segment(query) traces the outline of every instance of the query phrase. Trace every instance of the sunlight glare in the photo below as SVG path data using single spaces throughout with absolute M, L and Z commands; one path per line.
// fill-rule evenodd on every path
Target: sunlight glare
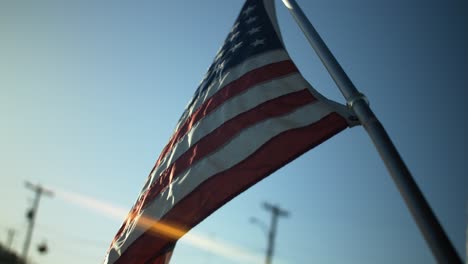
M 263 261 L 263 257 L 244 248 L 241 248 L 230 244 L 224 241 L 210 239 L 199 234 L 190 233 L 186 230 L 166 223 L 162 223 L 149 217 L 141 216 L 139 220 L 139 227 L 143 229 L 149 230 L 159 235 L 163 234 L 167 237 L 173 239 L 178 239 L 182 237 L 181 243 L 186 243 L 192 246 L 229 259 L 239 261 L 243 263 L 259 263 Z M 58 197 L 68 202 L 104 215 L 113 219 L 123 221 L 127 215 L 127 210 L 99 200 L 91 197 L 57 188 L 50 188 Z

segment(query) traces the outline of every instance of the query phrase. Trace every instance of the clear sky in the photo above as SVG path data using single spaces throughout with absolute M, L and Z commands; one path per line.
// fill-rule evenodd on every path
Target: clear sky
M 243 3 L 239 0 L 169 1 L 116 1 L 0 0 L 0 242 L 5 243 L 9 227 L 17 230 L 12 247 L 21 252 L 26 230 L 25 212 L 32 204 L 33 193 L 24 187 L 24 180 L 42 184 L 55 192 L 55 197 L 42 199 L 30 254 L 35 263 L 100 263 L 125 214 L 133 204 L 159 153 L 167 142 L 180 115 L 230 29 Z M 304 10 L 357 87 L 369 97 L 372 108 L 383 123 L 461 256 L 465 258 L 465 240 L 467 217 L 467 136 L 468 30 L 468 2 L 460 0 L 397 0 L 393 1 L 377 0 L 298 0 Z M 266 235 L 260 226 L 248 222 L 254 216 L 269 225 L 270 215 L 260 206 L 263 201 L 275 203 L 291 212 L 290 218 L 280 218 L 274 263 L 435 263 L 431 254 L 395 186 L 362 127 L 356 127 L 344 131 L 283 168 L 230 202 L 190 232 L 191 239 L 183 238 L 176 248 L 172 263 L 248 263 L 246 255 L 262 260 L 266 245 Z M 276 1 L 279 21 L 287 49 L 303 74 L 317 90 L 329 98 L 344 103 L 341 95 L 282 3 Z M 45 240 L 51 249 L 47 255 L 39 255 L 34 247 Z M 236 248 L 247 255 L 236 254 L 222 248 Z M 210 243 L 192 243 L 206 238 Z

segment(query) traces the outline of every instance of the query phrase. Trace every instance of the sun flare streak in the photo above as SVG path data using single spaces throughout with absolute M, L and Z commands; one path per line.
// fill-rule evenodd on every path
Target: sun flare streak
M 183 239 L 179 242 L 189 244 L 192 246 L 229 259 L 239 261 L 243 263 L 259 263 L 263 261 L 263 257 L 246 249 L 235 246 L 223 241 L 210 239 L 199 234 L 190 233 L 186 230 L 167 223 L 163 223 L 145 216 L 141 216 L 138 222 L 138 226 L 143 229 L 148 230 L 156 234 L 165 236 L 172 239 L 180 239 L 183 235 Z M 57 197 L 76 205 L 88 209 L 112 219 L 121 221 L 126 218 L 129 210 L 118 207 L 106 202 L 87 196 L 58 188 L 49 188 L 49 189 L 53 190 Z

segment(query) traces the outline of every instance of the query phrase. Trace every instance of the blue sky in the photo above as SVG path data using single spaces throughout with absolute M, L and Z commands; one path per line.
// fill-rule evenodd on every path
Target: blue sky
M 32 203 L 33 194 L 22 186 L 25 180 L 42 184 L 54 190 L 56 195 L 41 201 L 33 245 L 46 240 L 50 248 L 49 254 L 41 256 L 32 248 L 30 256 L 37 263 L 100 263 L 122 220 L 122 213 L 130 209 L 157 157 L 169 138 L 180 115 L 224 40 L 244 1 L 63 1 L 47 0 L 39 2 L 21 1 L 0 1 L 0 233 L 0 242 L 5 243 L 8 227 L 18 230 L 12 246 L 18 251 L 22 248 L 26 227 L 25 211 Z M 370 100 L 371 106 L 388 131 L 460 255 L 465 256 L 467 212 L 467 133 L 466 108 L 468 7 L 466 1 L 315 0 L 298 2 L 355 84 Z M 262 260 L 267 239 L 261 228 L 248 222 L 252 216 L 269 223 L 270 215 L 260 207 L 263 200 L 276 203 L 291 212 L 291 217 L 279 221 L 275 260 L 279 263 L 436 263 L 370 141 L 361 126 L 344 131 L 288 165 L 239 196 L 212 215 L 188 234 L 197 238 L 205 238 L 219 245 L 237 248 Z M 276 1 L 279 22 L 287 49 L 303 74 L 316 89 L 329 98 L 344 103 L 341 95 L 282 3 Z M 184 238 L 178 243 L 172 263 L 245 263 L 245 259 L 197 245 Z

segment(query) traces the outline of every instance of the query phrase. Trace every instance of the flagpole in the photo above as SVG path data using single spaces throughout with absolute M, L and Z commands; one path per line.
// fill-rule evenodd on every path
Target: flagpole
M 286 7 L 287 7 L 333 79 L 346 99 L 348 107 L 353 110 L 359 120 L 369 135 L 387 168 L 425 239 L 438 263 L 462 263 L 461 259 L 454 248 L 443 229 L 413 178 L 409 170 L 402 159 L 392 141 L 382 125 L 370 108 L 367 98 L 361 93 L 357 89 L 342 68 L 298 5 L 295 0 L 282 0 Z

